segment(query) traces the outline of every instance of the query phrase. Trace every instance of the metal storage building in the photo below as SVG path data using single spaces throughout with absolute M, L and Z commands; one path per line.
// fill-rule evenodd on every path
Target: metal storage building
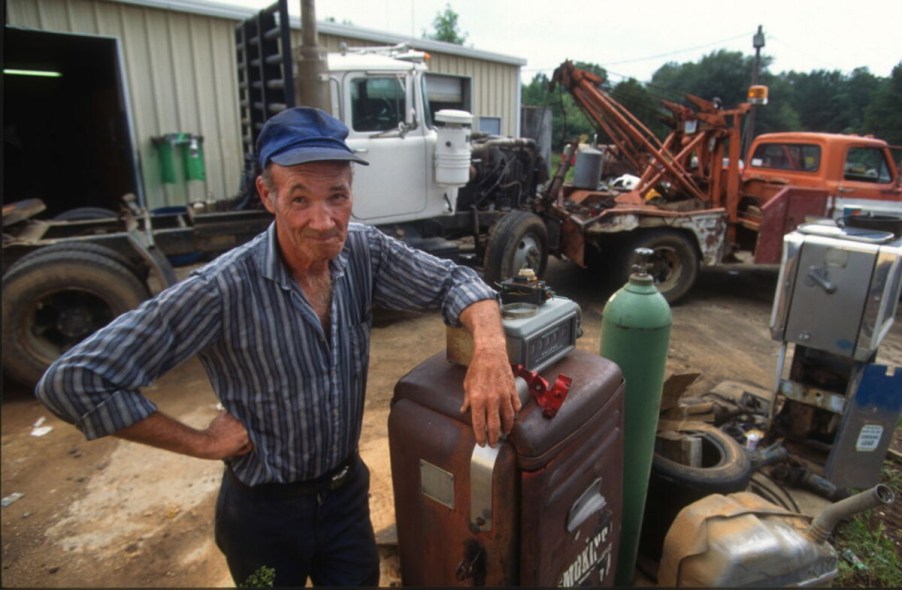
M 235 26 L 256 13 L 256 9 L 201 0 L 7 0 L 7 27 L 4 31 L 4 68 L 58 71 L 58 78 L 4 75 L 4 201 L 36 197 L 46 200 L 49 214 L 76 207 L 99 206 L 115 210 L 122 195 L 135 191 L 150 209 L 203 200 L 224 200 L 236 195 L 240 186 L 243 160 L 237 84 Z M 394 35 L 359 27 L 319 22 L 320 44 L 327 50 L 336 50 L 342 42 L 350 46 L 393 45 L 404 41 L 431 54 L 430 69 L 443 100 L 471 110 L 480 129 L 512 136 L 519 133 L 520 71 L 526 60 L 444 43 Z M 158 149 L 152 140 L 178 131 L 201 137 L 206 179 L 188 181 L 180 166 L 176 183 L 163 183 Z M 291 18 L 294 47 L 300 46 L 300 19 Z M 175 149 L 190 150 L 185 143 Z

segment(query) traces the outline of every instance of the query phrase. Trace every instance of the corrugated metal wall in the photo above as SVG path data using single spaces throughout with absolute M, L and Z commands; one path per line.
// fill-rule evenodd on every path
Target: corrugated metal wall
M 239 189 L 242 161 L 234 38 L 235 19 L 102 0 L 7 0 L 7 24 L 14 26 L 48 31 L 102 36 L 119 39 L 132 123 L 147 203 L 151 208 L 184 203 L 187 190 L 192 200 L 205 199 L 221 200 L 234 196 Z M 500 116 L 505 134 L 516 134 L 519 115 L 518 110 L 519 66 L 437 52 L 431 49 L 430 71 L 472 78 L 474 116 Z M 174 132 L 185 132 L 203 135 L 207 177 L 206 183 L 164 187 L 160 180 L 158 157 L 150 138 Z M 356 39 L 320 33 L 320 42 L 327 50 L 336 50 L 342 40 L 353 46 L 375 44 Z M 293 30 L 293 44 L 300 46 L 300 30 Z
M 185 203 L 185 191 L 189 190 L 193 199 L 223 199 L 233 196 L 238 188 L 242 163 L 234 45 L 234 21 L 97 0 L 7 0 L 7 21 L 9 25 L 48 31 L 103 36 L 118 39 L 130 106 L 130 113 L 147 202 L 150 208 Z M 178 184 L 165 190 L 160 180 L 158 158 L 150 138 L 173 132 L 187 132 L 204 136 L 207 181 L 202 186 Z

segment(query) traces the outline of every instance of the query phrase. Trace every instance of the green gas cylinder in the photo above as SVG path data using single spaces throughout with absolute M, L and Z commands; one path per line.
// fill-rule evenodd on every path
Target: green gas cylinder
M 603 310 L 601 342 L 601 355 L 617 364 L 621 369 L 625 379 L 624 427 L 623 438 L 624 457 L 623 490 L 623 509 L 618 561 L 615 582 L 619 587 L 629 585 L 633 578 L 644 509 L 653 458 L 657 424 L 661 401 L 672 319 L 670 307 L 655 286 L 653 277 L 647 273 L 648 259 L 654 252 L 649 249 L 636 249 L 642 260 L 626 285 L 610 297 Z

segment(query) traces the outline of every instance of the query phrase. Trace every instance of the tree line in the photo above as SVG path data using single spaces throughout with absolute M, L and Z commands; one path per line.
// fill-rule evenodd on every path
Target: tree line
M 756 109 L 754 135 L 779 131 L 808 131 L 873 135 L 896 145 L 902 145 L 902 60 L 894 67 L 889 78 L 874 76 L 867 67 L 857 68 L 848 75 L 839 71 L 815 70 L 807 73 L 792 71 L 773 74 L 767 70 L 771 58 L 761 56 L 759 83 L 769 87 L 769 103 Z M 694 62 L 665 64 L 654 73 L 650 82 L 643 83 L 631 78 L 612 85 L 604 68 L 593 63 L 575 62 L 576 67 L 597 73 L 605 79 L 601 88 L 623 105 L 662 139 L 668 131 L 660 99 L 686 103 L 685 94 L 692 94 L 708 100 L 718 98 L 726 109 L 745 101 L 753 72 L 754 58 L 737 51 L 717 50 Z M 592 137 L 596 132 L 591 122 L 581 113 L 570 95 L 559 88 L 552 93 L 548 92 L 548 76 L 540 72 L 522 88 L 522 103 L 528 106 L 544 106 L 552 110 L 552 150 L 560 150 L 564 142 L 583 135 Z

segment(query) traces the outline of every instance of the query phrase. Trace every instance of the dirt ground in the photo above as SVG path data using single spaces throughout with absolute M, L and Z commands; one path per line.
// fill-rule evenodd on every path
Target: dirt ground
M 52 416 L 23 387 L 4 382 L 2 418 L 2 498 L 21 493 L 22 497 L 2 509 L 2 587 L 222 587 L 234 585 L 212 539 L 213 508 L 222 468 L 219 463 L 186 458 L 111 438 L 87 443 L 75 429 Z M 701 373 L 689 392 L 703 393 L 726 379 L 770 389 L 773 385 L 778 343 L 771 341 L 768 324 L 776 278 L 776 267 L 758 268 L 739 266 L 703 272 L 697 285 L 684 302 L 674 307 L 668 374 Z M 445 330 L 438 315 L 382 313 L 375 317 L 362 453 L 373 474 L 371 502 L 373 524 L 384 545 L 382 585 L 396 585 L 399 580 L 398 561 L 392 546 L 394 513 L 386 426 L 393 387 L 397 380 L 420 361 L 444 349 Z M 195 426 L 204 426 L 216 413 L 216 401 L 198 362 L 188 361 L 146 392 L 163 410 Z M 612 288 L 600 288 L 596 279 L 568 263 L 551 261 L 546 281 L 560 295 L 572 298 L 582 306 L 584 333 L 577 346 L 588 351 L 598 351 L 602 307 Z M 902 367 L 902 317 L 881 349 L 880 362 Z M 898 518 L 901 511 L 893 509 L 891 518 Z

